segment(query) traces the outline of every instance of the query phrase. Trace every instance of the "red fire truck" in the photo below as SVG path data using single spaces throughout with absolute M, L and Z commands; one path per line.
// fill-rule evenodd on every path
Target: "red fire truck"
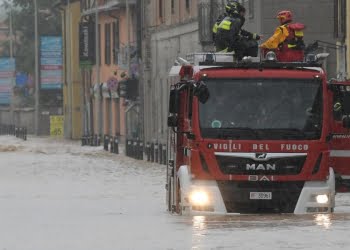
M 335 193 L 348 191 L 350 179 L 350 82 L 328 81 L 326 74 L 318 60 L 319 56 L 309 56 L 306 62 L 290 63 L 279 63 L 273 54 L 267 55 L 266 59 L 255 62 L 249 58 L 235 63 L 231 54 L 195 54 L 191 63 L 183 59 L 180 66 L 173 67 L 172 72 L 179 75 L 180 80 L 171 85 L 168 122 L 169 130 L 168 140 L 167 193 L 167 205 L 170 212 L 181 214 L 238 214 L 261 213 L 293 213 L 297 214 L 318 213 L 331 213 L 335 209 Z

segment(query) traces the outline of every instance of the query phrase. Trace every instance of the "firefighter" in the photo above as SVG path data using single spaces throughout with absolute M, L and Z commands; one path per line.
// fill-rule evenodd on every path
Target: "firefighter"
M 216 46 L 216 50 L 219 52 L 235 52 L 236 57 L 239 61 L 245 56 L 257 56 L 258 49 L 258 45 L 257 40 L 260 40 L 260 36 L 256 34 L 251 33 L 242 29 L 245 21 L 245 9 L 240 3 L 236 2 L 230 2 L 225 6 L 227 15 L 220 24 L 217 29 L 216 40 L 215 42 Z
M 215 44 L 216 34 L 217 34 L 217 30 L 220 24 L 227 15 L 226 11 L 225 13 L 224 13 L 220 15 L 219 16 L 215 22 L 212 29 L 212 36 L 214 44 Z M 237 0 L 229 0 L 228 3 L 229 4 L 236 5 L 238 3 Z
M 226 16 L 226 13 L 222 14 L 217 18 L 217 19 L 213 26 L 212 32 L 212 36 L 214 44 L 215 44 L 216 37 L 217 31 L 218 28 L 220 24 Z
M 292 23 L 293 19 L 292 11 L 286 10 L 278 13 L 277 18 L 280 22 L 280 26 L 276 29 L 274 35 L 265 42 L 260 46 L 264 51 L 265 53 L 272 50 L 276 52 L 277 58 L 280 61 L 288 62 L 299 61 L 304 61 L 304 53 L 305 45 L 303 40 L 304 34 L 305 25 L 300 23 Z

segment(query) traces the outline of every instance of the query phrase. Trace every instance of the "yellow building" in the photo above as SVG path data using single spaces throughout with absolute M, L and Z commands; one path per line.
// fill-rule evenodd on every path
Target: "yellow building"
M 79 0 L 70 0 L 68 5 L 66 1 L 61 1 L 62 19 L 63 53 L 63 63 L 64 85 L 63 89 L 64 103 L 64 123 L 65 138 L 72 139 L 80 139 L 83 133 L 82 114 L 82 88 L 81 73 L 79 61 L 79 26 L 81 13 L 80 2 Z

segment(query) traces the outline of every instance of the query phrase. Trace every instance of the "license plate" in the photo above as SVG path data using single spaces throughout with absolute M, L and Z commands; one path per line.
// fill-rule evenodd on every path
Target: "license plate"
M 250 200 L 271 200 L 272 198 L 272 192 L 250 192 Z

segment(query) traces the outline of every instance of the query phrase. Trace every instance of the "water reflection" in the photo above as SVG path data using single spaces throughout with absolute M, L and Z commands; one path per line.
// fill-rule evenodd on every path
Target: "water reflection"
M 319 215 L 315 215 L 315 221 L 316 225 L 324 227 L 325 229 L 329 229 L 330 228 L 332 224 L 332 220 L 330 219 L 332 219 L 330 214 L 317 214 Z
M 260 241 L 267 245 L 270 244 L 270 240 L 274 240 L 277 247 L 271 249 L 281 249 L 280 246 L 294 241 L 289 237 L 290 233 L 295 234 L 296 240 L 294 244 L 298 245 L 302 247 L 296 249 L 310 249 L 306 242 L 304 247 L 304 243 L 300 243 L 298 239 L 302 239 L 315 234 L 321 241 L 325 230 L 333 232 L 339 231 L 340 237 L 343 237 L 344 227 L 348 227 L 350 220 L 350 213 L 337 213 L 333 214 L 320 214 L 298 215 L 289 214 L 269 215 L 246 215 L 204 216 L 182 217 L 181 224 L 185 223 L 191 230 L 192 249 L 198 250 L 211 249 L 236 249 L 241 246 L 241 241 L 242 237 L 249 238 L 253 235 L 263 235 L 263 238 L 256 242 L 245 241 L 246 245 L 255 247 L 259 247 Z M 283 232 L 283 237 L 278 236 L 280 232 Z
M 199 232 L 203 231 L 207 229 L 207 225 L 206 218 L 205 216 L 194 216 L 193 219 L 193 229 L 195 232 Z
M 183 220 L 192 226 L 193 235 L 202 236 L 209 232 L 209 231 L 218 229 L 230 231 L 235 230 L 249 230 L 253 229 L 276 228 L 283 229 L 297 227 L 310 227 L 317 226 L 325 229 L 329 229 L 338 221 L 350 221 L 350 213 L 343 214 L 321 214 L 299 215 L 288 214 L 284 215 L 237 215 L 231 216 L 232 215 L 223 216 L 193 216 Z
M 200 245 L 204 245 L 205 236 L 208 222 L 207 224 L 206 217 L 204 216 L 194 216 L 192 222 L 193 222 L 192 243 L 192 249 L 201 249 Z

